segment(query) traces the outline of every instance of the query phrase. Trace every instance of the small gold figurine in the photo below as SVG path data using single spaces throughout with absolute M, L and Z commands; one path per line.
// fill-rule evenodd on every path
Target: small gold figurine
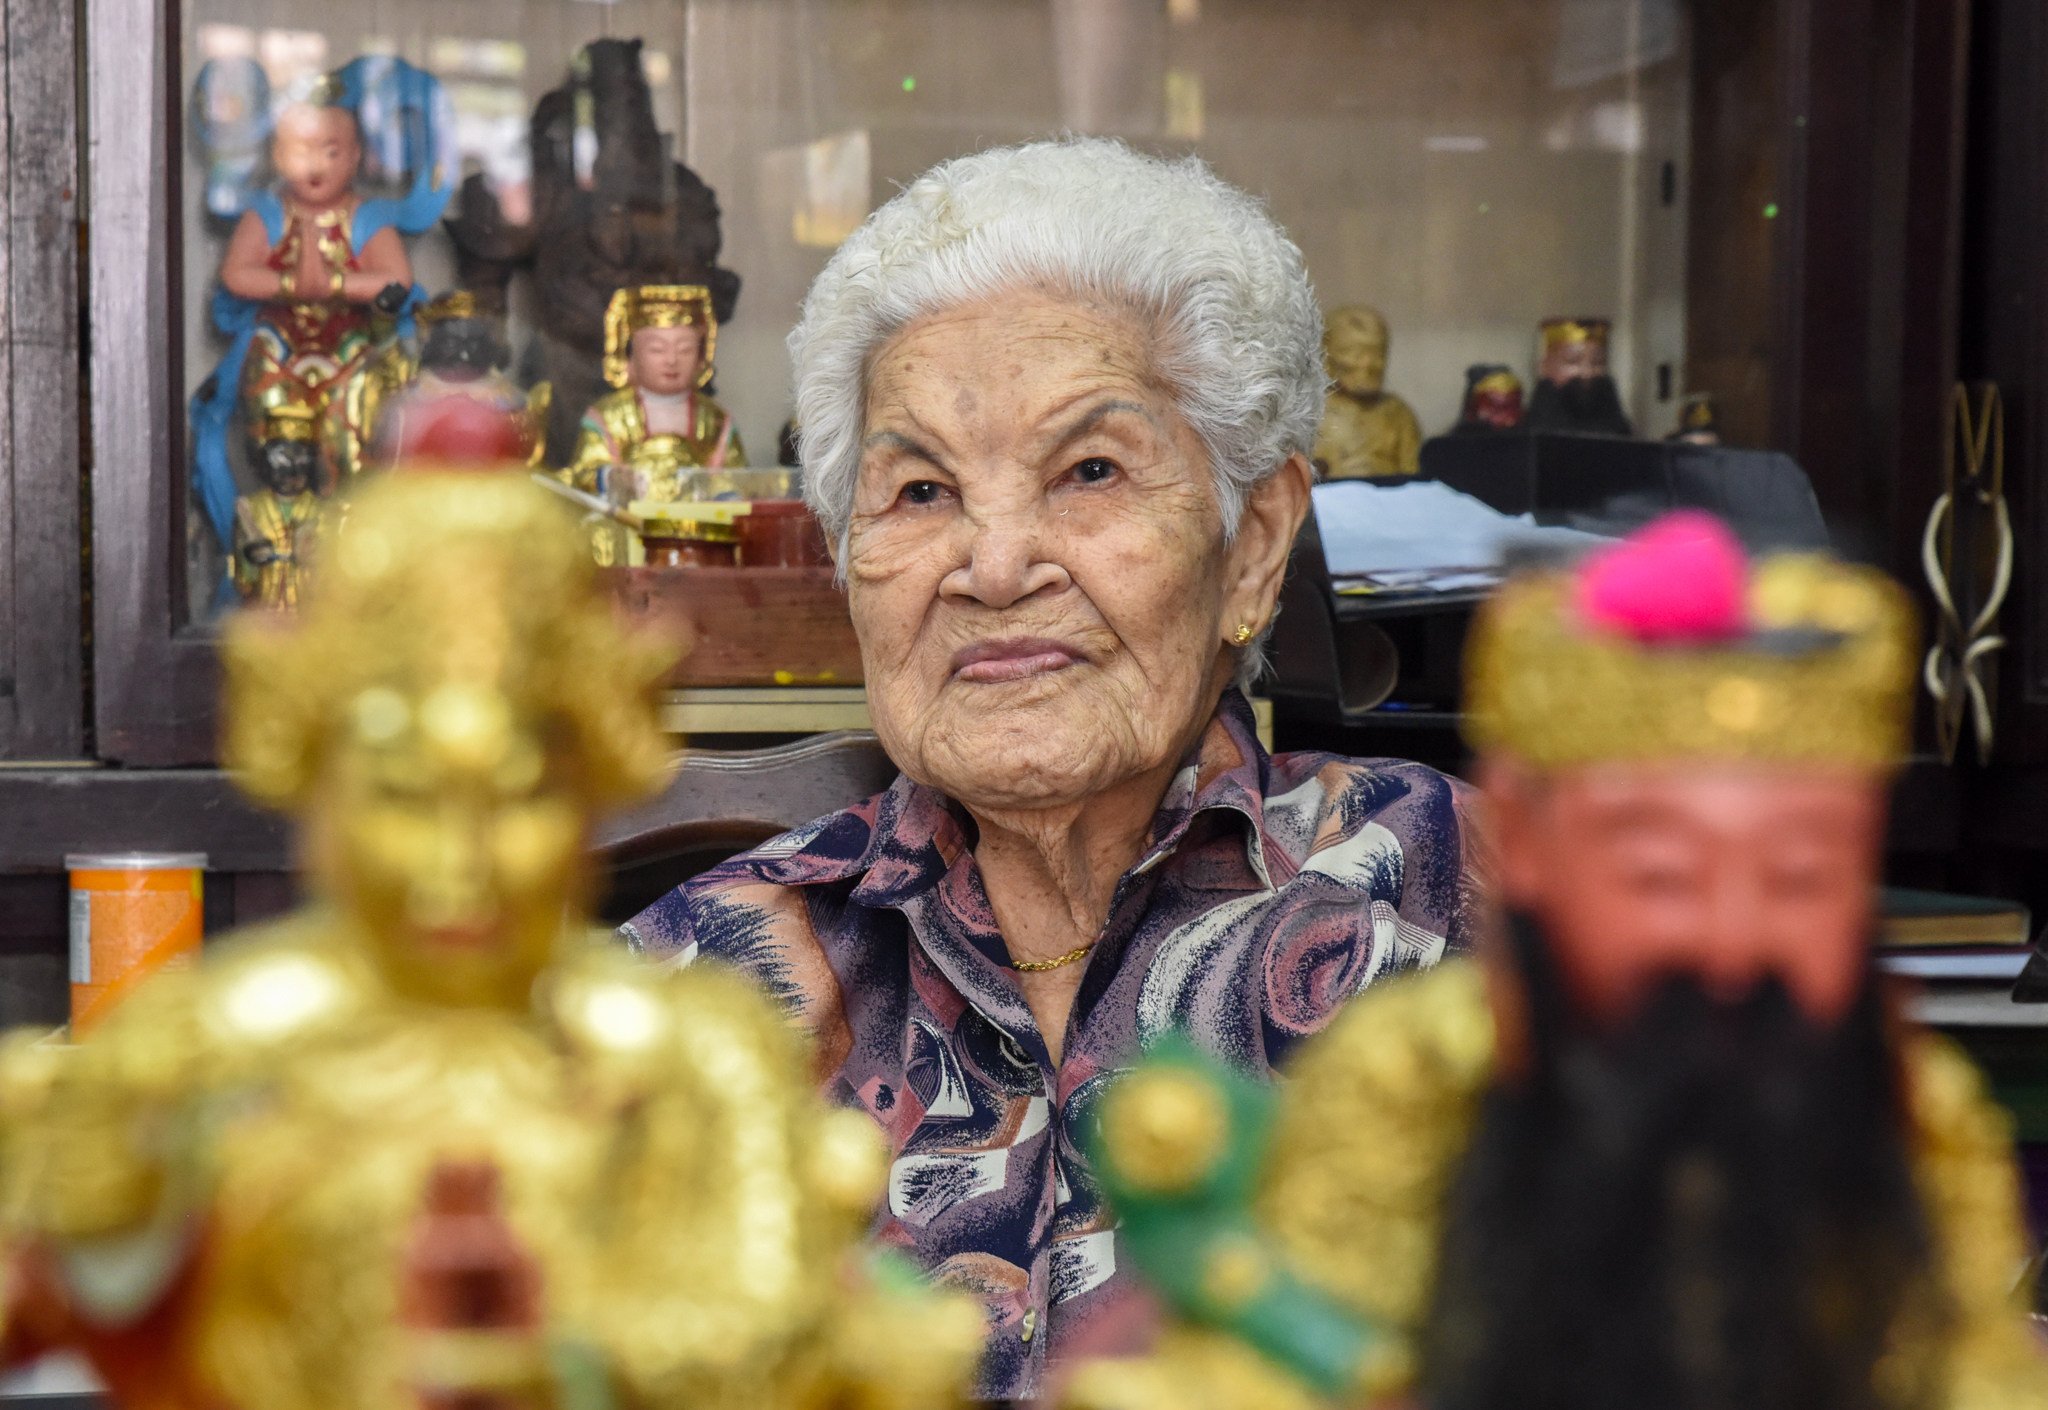
M 1375 310 L 1362 306 L 1344 306 L 1330 312 L 1324 335 L 1325 364 L 1332 382 L 1312 458 L 1326 479 L 1390 478 L 1417 474 L 1419 467 L 1420 427 L 1413 411 L 1401 398 L 1383 388 L 1390 341 L 1385 319 Z
M 303 818 L 310 907 L 283 922 L 212 945 L 202 964 L 149 982 L 75 1048 L 17 1038 L 0 1051 L 0 1214 L 7 1238 L 7 1347 L 16 1356 L 69 1347 L 88 1356 L 119 1406 L 171 1410 L 561 1406 L 653 1410 L 939 1410 L 955 1402 L 980 1343 L 977 1314 L 863 1262 L 859 1249 L 886 1167 L 866 1118 L 821 1104 L 797 1038 L 767 999 L 728 973 L 655 969 L 588 932 L 589 835 L 596 810 L 647 795 L 668 773 L 651 692 L 669 653 L 621 632 L 570 515 L 524 476 L 408 468 L 362 487 L 294 618 L 244 614 L 228 632 L 226 756 L 251 795 Z
M 236 500 L 234 555 L 230 571 L 237 591 L 244 602 L 272 609 L 296 608 L 323 502 L 313 491 L 319 468 L 318 413 L 305 403 L 286 403 L 269 409 L 257 428 L 253 458 L 262 488 Z
M 682 473 L 691 468 L 719 469 L 745 466 L 746 454 L 731 416 L 701 389 L 713 377 L 717 327 L 708 291 L 701 285 L 654 285 L 617 290 L 606 312 L 605 376 L 616 390 L 592 404 L 583 419 L 574 458 L 563 476 L 573 487 L 621 503 L 685 498 Z

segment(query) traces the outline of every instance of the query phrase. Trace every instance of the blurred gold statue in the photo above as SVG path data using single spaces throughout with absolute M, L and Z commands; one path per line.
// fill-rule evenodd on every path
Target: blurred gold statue
M 647 795 L 668 772 L 650 692 L 669 654 L 618 629 L 572 519 L 524 476 L 401 469 L 362 488 L 294 617 L 250 613 L 227 640 L 227 757 L 250 794 L 301 815 L 309 907 L 281 923 L 220 942 L 198 967 L 153 980 L 76 1048 L 15 1038 L 0 1057 L 0 1184 L 9 1249 L 7 1348 L 17 1358 L 64 1346 L 87 1354 L 119 1405 L 157 1410 L 368 1410 L 372 1407 L 946 1407 L 978 1349 L 978 1317 L 857 1258 L 885 1166 L 865 1118 L 821 1105 L 797 1039 L 765 998 L 721 972 L 657 970 L 589 936 L 590 832 L 596 810 Z
M 1325 365 L 1332 382 L 1312 457 L 1325 479 L 1386 478 L 1414 475 L 1419 471 L 1420 427 L 1413 411 L 1401 398 L 1383 388 L 1390 341 L 1385 319 L 1375 310 L 1362 306 L 1345 306 L 1330 312 L 1324 334 Z

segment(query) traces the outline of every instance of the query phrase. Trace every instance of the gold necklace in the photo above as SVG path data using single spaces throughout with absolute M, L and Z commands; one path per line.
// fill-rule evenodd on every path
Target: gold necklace
M 1093 949 L 1097 941 L 1091 940 L 1055 958 L 1039 961 L 1011 959 L 1013 968 L 1022 972 L 1040 973 L 1058 969 L 1084 957 Z

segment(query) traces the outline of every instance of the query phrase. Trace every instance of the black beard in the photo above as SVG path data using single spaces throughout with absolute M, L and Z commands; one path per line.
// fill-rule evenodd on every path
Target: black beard
M 1886 1040 L 1880 991 L 1871 971 L 1845 1021 L 1829 1031 L 1810 1023 L 1775 979 L 1738 1002 L 1718 1001 L 1691 979 L 1669 979 L 1624 1030 L 1595 1035 L 1561 987 L 1537 926 L 1519 917 L 1510 926 L 1530 1009 L 1531 1067 L 1487 1092 L 1471 1146 L 1449 1197 L 1439 1282 L 1421 1347 L 1425 1403 L 1433 1410 L 1908 1410 L 1931 1404 L 1940 1367 L 1915 1364 L 1888 1390 L 1877 1386 L 1876 1365 L 1903 1326 L 1924 1334 L 1914 1345 L 1937 1345 L 1946 1320 L 1928 1225 L 1911 1176 L 1897 1062 Z
M 1574 379 L 1560 384 L 1539 378 L 1532 391 L 1524 424 L 1533 430 L 1632 437 L 1634 431 L 1622 408 L 1615 383 L 1610 375 Z

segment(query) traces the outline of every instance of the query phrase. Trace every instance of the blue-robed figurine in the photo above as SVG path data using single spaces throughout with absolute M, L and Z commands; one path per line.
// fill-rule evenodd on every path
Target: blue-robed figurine
M 213 321 L 231 343 L 219 366 L 192 400 L 195 490 L 222 543 L 231 543 L 237 490 L 229 458 L 230 430 L 239 411 L 245 425 L 260 426 L 277 407 L 310 408 L 316 418 L 320 492 L 327 493 L 360 470 L 374 427 L 383 362 L 409 330 L 412 309 L 421 301 L 402 236 L 421 234 L 438 220 L 453 188 L 447 140 L 453 134 L 441 88 L 430 74 L 394 58 L 373 55 L 323 77 L 280 109 L 271 130 L 271 156 L 277 187 L 249 194 L 229 241 L 213 303 Z M 355 190 L 367 133 L 383 148 L 393 133 L 411 181 L 405 196 L 364 200 Z

